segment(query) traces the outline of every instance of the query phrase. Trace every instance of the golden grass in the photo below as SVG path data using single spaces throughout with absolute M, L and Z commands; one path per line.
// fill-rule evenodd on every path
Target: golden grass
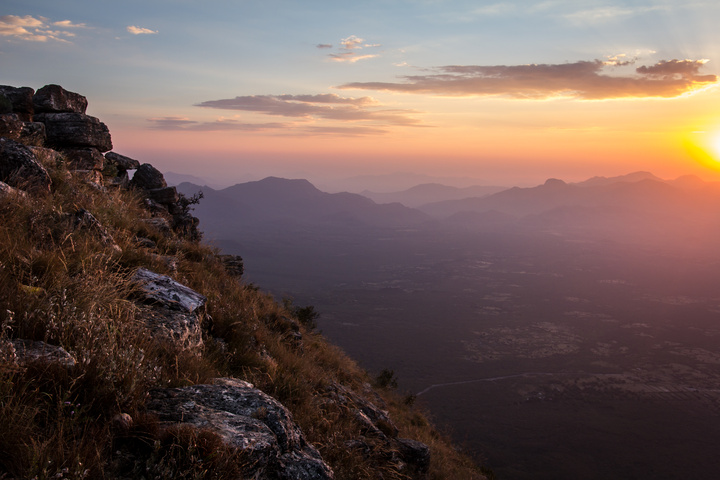
M 209 452 L 221 450 L 217 438 L 208 432 L 162 431 L 142 411 L 148 389 L 200 383 L 221 375 L 246 379 L 287 406 L 311 443 L 316 446 L 340 479 L 409 478 L 392 460 L 392 449 L 380 441 L 368 441 L 369 449 L 348 448 L 349 442 L 364 437 L 351 409 L 328 401 L 328 385 L 339 383 L 360 393 L 370 377 L 340 350 L 293 318 L 294 310 L 226 273 L 213 248 L 161 231 L 144 220 L 151 217 L 135 194 L 119 190 L 99 191 L 49 161 L 45 163 L 54 181 L 51 195 L 3 200 L 0 210 L 0 339 L 21 338 L 44 341 L 64 348 L 74 355 L 78 365 L 71 372 L 48 364 L 19 369 L 0 364 L 0 470 L 15 478 L 113 478 L 129 468 L 115 453 L 118 444 L 140 456 L 148 473 L 175 472 L 176 478 L 225 478 L 242 470 L 241 459 L 229 451 L 214 456 Z M 140 266 L 168 275 L 207 296 L 205 348 L 200 352 L 189 352 L 151 338 L 140 321 L 140 308 L 133 301 L 132 273 Z M 452 448 L 447 439 L 435 431 L 422 413 L 408 406 L 394 392 L 381 392 L 402 435 L 427 443 L 433 452 L 429 478 L 484 479 L 478 468 Z M 90 231 L 74 230 L 67 218 L 79 209 L 87 209 L 98 219 L 121 249 L 120 253 Z M 129 413 L 136 421 L 130 431 L 117 432 L 112 420 L 118 413 Z M 297 324 L 303 339 L 300 347 L 289 335 Z M 139 237 L 152 240 L 154 246 L 139 247 Z M 169 255 L 176 260 L 176 271 L 166 260 Z

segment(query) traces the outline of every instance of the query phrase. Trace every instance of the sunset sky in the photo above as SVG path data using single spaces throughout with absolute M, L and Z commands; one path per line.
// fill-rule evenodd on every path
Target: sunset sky
M 599 1 L 567 0 L 492 2 L 444 0 L 322 1 L 63 0 L 5 0 L 0 8 L 0 84 L 38 88 L 52 82 L 89 97 L 89 113 L 109 125 L 116 151 L 168 171 L 190 174 L 224 185 L 270 175 L 307 178 L 318 183 L 359 175 L 410 172 L 439 177 L 465 177 L 482 184 L 533 185 L 554 177 L 576 182 L 595 175 L 612 176 L 645 169 L 667 179 L 689 174 L 718 180 L 720 152 L 720 5 L 716 0 L 658 1 Z

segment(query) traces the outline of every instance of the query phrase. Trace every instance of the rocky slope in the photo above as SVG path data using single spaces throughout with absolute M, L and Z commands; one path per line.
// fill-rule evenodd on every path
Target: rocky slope
M 451 447 L 412 404 L 413 399 L 373 385 L 368 375 L 313 330 L 314 309 L 278 302 L 242 281 L 242 260 L 203 246 L 192 206 L 200 199 L 179 194 L 154 167 L 112 151 L 112 138 L 104 122 L 86 114 L 88 100 L 55 84 L 38 89 L 0 86 L 0 364 L 0 478 L 260 478 L 264 479 L 427 478 L 486 478 L 477 467 Z

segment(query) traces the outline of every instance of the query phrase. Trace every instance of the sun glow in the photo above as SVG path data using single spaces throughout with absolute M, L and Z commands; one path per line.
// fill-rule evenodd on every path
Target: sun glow
M 705 167 L 716 171 L 720 170 L 720 130 L 717 129 L 713 131 L 695 131 L 692 135 L 685 138 L 683 143 L 689 155 L 696 161 Z

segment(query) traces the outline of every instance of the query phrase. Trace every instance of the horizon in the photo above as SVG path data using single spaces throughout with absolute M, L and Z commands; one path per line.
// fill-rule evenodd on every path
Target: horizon
M 720 180 L 720 89 L 720 34 L 715 27 L 720 5 L 710 2 L 679 3 L 664 1 L 552 2 L 520 1 L 482 5 L 467 1 L 440 2 L 416 1 L 340 3 L 277 1 L 260 5 L 187 2 L 168 8 L 166 2 L 127 2 L 97 6 L 86 0 L 58 3 L 32 0 L 6 2 L 0 16 L 0 58 L 5 66 L 0 83 L 36 88 L 53 83 L 88 97 L 88 113 L 103 120 L 113 133 L 114 150 L 164 170 L 232 183 L 273 176 L 309 179 L 315 186 L 362 175 L 410 174 L 472 180 L 472 185 L 531 186 L 556 177 L 572 183 L 596 176 L 613 177 L 647 170 L 664 179 L 694 174 L 705 180 Z

